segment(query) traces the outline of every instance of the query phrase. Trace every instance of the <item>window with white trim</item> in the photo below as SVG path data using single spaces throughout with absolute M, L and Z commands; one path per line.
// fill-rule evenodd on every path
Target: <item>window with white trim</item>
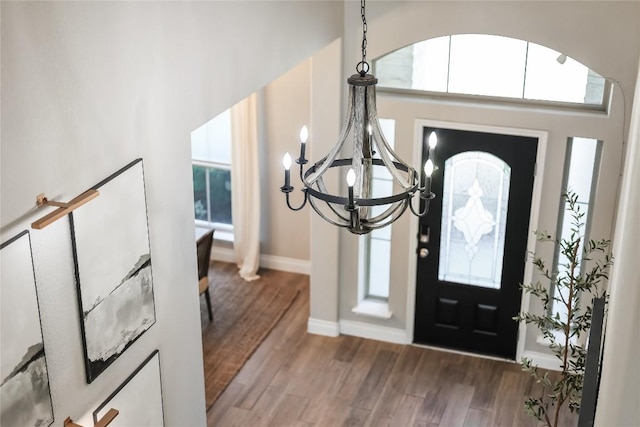
M 231 211 L 231 117 L 229 109 L 211 120 L 191 133 L 192 165 L 194 193 L 194 206 L 196 225 L 204 226 L 232 232 L 233 230 Z
M 371 231 L 363 236 L 360 245 L 362 267 L 362 294 L 360 299 L 371 300 L 388 301 L 389 294 L 390 274 L 391 242 L 392 225 Z M 392 193 L 393 180 L 391 175 L 385 168 L 373 168 L 372 185 L 372 197 L 382 197 Z M 395 132 L 395 121 L 390 119 L 379 119 L 382 131 L 391 147 L 394 148 Z M 371 211 L 373 216 L 380 214 L 385 208 L 381 206 L 374 206 Z M 374 154 L 374 158 L 379 158 L 379 154 Z
M 399 88 L 457 94 L 486 96 L 603 106 L 607 87 L 606 79 L 579 62 L 552 49 L 527 41 L 500 36 L 480 34 L 460 34 L 429 39 L 397 50 L 373 61 L 375 74 L 379 80 L 379 87 Z
M 569 139 L 567 149 L 563 190 L 570 190 L 577 195 L 577 205 L 584 214 L 582 227 L 578 230 L 578 234 L 584 236 L 582 242 L 589 242 L 589 228 L 592 216 L 590 208 L 594 194 L 593 190 L 597 181 L 597 172 L 599 168 L 601 148 L 601 142 L 596 139 L 575 137 Z M 563 198 L 559 217 L 557 235 L 559 239 L 568 239 L 572 233 L 573 223 L 572 216 L 567 201 Z M 553 270 L 561 274 L 568 273 L 568 260 L 560 252 L 559 247 L 556 247 L 555 252 Z M 552 308 L 553 312 L 559 314 L 561 318 L 566 319 L 567 315 L 566 307 L 560 304 L 556 308 L 555 303 Z M 579 255 L 580 263 L 582 268 L 582 250 Z M 551 289 L 553 295 L 558 289 Z M 562 294 L 565 298 L 569 296 Z

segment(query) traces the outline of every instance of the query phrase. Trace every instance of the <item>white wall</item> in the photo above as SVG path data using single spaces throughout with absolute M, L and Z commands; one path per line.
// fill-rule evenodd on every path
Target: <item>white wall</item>
M 301 211 L 292 211 L 286 205 L 285 197 L 278 188 L 284 184 L 284 174 L 282 164 L 282 158 L 285 152 L 289 152 L 293 160 L 298 158 L 300 149 L 299 132 L 303 125 L 310 126 L 310 99 L 311 59 L 308 59 L 268 85 L 263 89 L 265 136 L 263 143 L 264 153 L 262 157 L 263 169 L 266 173 L 262 183 L 264 196 L 261 200 L 262 205 L 263 227 L 261 242 L 261 253 L 299 260 L 309 261 L 309 212 L 306 208 Z M 296 189 L 290 196 L 292 206 L 298 207 L 304 198 L 301 191 L 302 186 L 298 177 L 298 165 L 293 162 L 291 170 L 291 183 Z M 310 133 L 307 148 L 314 144 L 314 134 Z
M 399 155 L 418 164 L 413 148 L 415 118 L 432 119 L 548 131 L 549 137 L 545 167 L 542 207 L 539 213 L 539 228 L 555 230 L 566 139 L 570 136 L 585 136 L 603 139 L 604 147 L 591 236 L 599 238 L 612 237 L 623 151 L 624 135 L 628 126 L 640 46 L 640 4 L 635 2 L 399 2 L 380 1 L 367 4 L 368 38 L 367 52 L 369 60 L 420 40 L 456 33 L 483 33 L 501 35 L 532 41 L 567 54 L 598 72 L 619 82 L 625 97 L 621 96 L 620 89 L 615 89 L 609 114 L 586 115 L 569 113 L 558 114 L 507 107 L 478 106 L 473 104 L 403 99 L 392 95 L 378 95 L 379 117 L 396 118 L 396 145 Z M 342 230 L 338 244 L 330 248 L 312 240 L 312 253 L 337 251 L 339 255 L 340 298 L 317 309 L 311 317 L 328 318 L 336 303 L 340 305 L 338 320 L 356 321 L 382 328 L 386 326 L 401 331 L 411 332 L 413 319 L 407 312 L 413 302 L 406 298 L 415 279 L 415 272 L 409 270 L 411 249 L 415 243 L 415 233 L 410 232 L 412 218 L 408 215 L 394 224 L 392 248 L 390 304 L 394 317 L 388 321 L 376 321 L 353 315 L 350 309 L 356 304 L 357 286 L 357 238 Z M 344 78 L 353 73 L 355 65 L 360 59 L 361 19 L 358 4 L 345 2 Z M 312 255 L 313 267 L 320 271 L 335 268 L 332 259 L 325 260 Z M 525 347 L 530 351 L 544 350 L 535 343 L 535 336 L 530 333 Z M 551 256 L 552 250 L 542 253 Z M 314 107 L 319 105 L 314 98 Z M 312 297 L 314 283 L 312 275 Z
M 611 275 L 610 298 L 607 319 L 602 366 L 602 375 L 597 403 L 596 426 L 631 426 L 640 424 L 640 363 L 640 344 L 638 340 L 638 327 L 640 323 L 640 280 L 638 272 L 638 253 L 637 246 L 640 235 L 640 193 L 637 187 L 640 182 L 640 79 L 636 87 L 624 176 L 616 227 L 616 238 L 613 249 L 615 259 Z
M 43 192 L 52 199 L 69 200 L 136 157 L 144 157 L 151 246 L 154 265 L 157 323 L 92 384 L 85 383 L 75 291 L 68 219 L 62 219 L 44 230 L 32 232 L 33 251 L 56 424 L 68 416 L 76 418 L 93 409 L 155 348 L 160 348 L 166 425 L 205 425 L 200 325 L 195 260 L 189 135 L 196 127 L 276 77 L 341 35 L 342 4 L 331 2 L 42 2 L 1 2 L 1 108 L 1 238 L 3 242 L 25 228 L 43 212 L 35 211 L 35 195 Z
M 311 243 L 310 305 L 309 332 L 334 336 L 338 334 L 337 323 L 339 319 L 338 314 L 339 288 L 340 248 L 338 244 L 339 230 L 312 212 L 310 237 Z M 311 131 L 314 137 L 309 156 L 313 160 L 322 158 L 335 145 L 340 129 L 342 116 L 340 112 L 341 88 L 344 83 L 341 73 L 342 40 L 334 42 L 315 55 L 312 62 L 312 80 Z M 336 191 L 338 183 L 329 178 L 326 183 L 328 190 Z
M 278 269 L 309 274 L 310 264 L 310 214 L 307 208 L 300 211 L 293 211 L 287 207 L 284 194 L 280 191 L 284 178 L 282 157 L 288 151 L 294 160 L 299 156 L 300 145 L 299 132 L 303 125 L 310 127 L 311 121 L 311 68 L 312 56 L 274 80 L 258 91 L 259 160 L 261 197 L 260 202 L 261 219 L 260 232 L 260 267 Z M 232 242 L 215 239 L 212 259 L 228 262 L 235 262 Z M 292 164 L 291 183 L 296 190 L 290 194 L 291 206 L 298 207 L 304 199 L 301 182 L 298 176 L 298 165 Z M 315 136 L 312 132 L 307 143 L 307 157 L 316 143 Z

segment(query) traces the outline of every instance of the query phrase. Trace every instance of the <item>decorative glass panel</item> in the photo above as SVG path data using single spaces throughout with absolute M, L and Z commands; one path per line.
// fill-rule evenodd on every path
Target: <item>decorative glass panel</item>
M 438 280 L 499 289 L 501 281 L 510 177 L 510 167 L 500 159 L 488 153 L 480 152 L 466 152 L 454 156 L 446 160 L 444 170 L 443 211 L 441 228 L 440 259 Z

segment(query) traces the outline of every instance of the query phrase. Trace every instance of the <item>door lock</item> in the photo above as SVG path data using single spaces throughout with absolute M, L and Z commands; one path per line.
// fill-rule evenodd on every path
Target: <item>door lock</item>
M 430 226 L 421 226 L 421 231 L 418 237 L 420 243 L 429 243 L 430 239 Z
M 419 257 L 422 258 L 426 258 L 429 254 L 429 250 L 426 248 L 421 248 L 419 251 Z

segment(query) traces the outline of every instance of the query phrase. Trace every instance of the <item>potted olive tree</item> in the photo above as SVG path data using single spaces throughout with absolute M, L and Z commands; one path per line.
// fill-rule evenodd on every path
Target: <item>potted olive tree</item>
M 553 237 L 547 233 L 535 232 L 540 243 L 556 244 L 559 255 L 558 268 L 552 270 L 537 254 L 533 254 L 533 263 L 541 279 L 535 283 L 522 285 L 522 290 L 539 299 L 542 305 L 542 315 L 523 311 L 513 320 L 535 325 L 544 338 L 552 352 L 559 359 L 560 371 L 558 376 L 552 375 L 532 364 L 531 359 L 523 358 L 521 363 L 523 369 L 532 375 L 541 388 L 540 394 L 526 399 L 525 406 L 527 413 L 549 426 L 557 427 L 561 409 L 566 405 L 572 411 L 579 411 L 587 354 L 585 338 L 591 326 L 593 298 L 607 298 L 602 282 L 608 278 L 608 271 L 614 260 L 609 252 L 610 240 L 594 240 L 584 241 L 584 233 L 585 215 L 577 201 L 577 195 L 570 191 L 564 195 L 571 218 L 571 230 L 569 236 L 565 238 Z

